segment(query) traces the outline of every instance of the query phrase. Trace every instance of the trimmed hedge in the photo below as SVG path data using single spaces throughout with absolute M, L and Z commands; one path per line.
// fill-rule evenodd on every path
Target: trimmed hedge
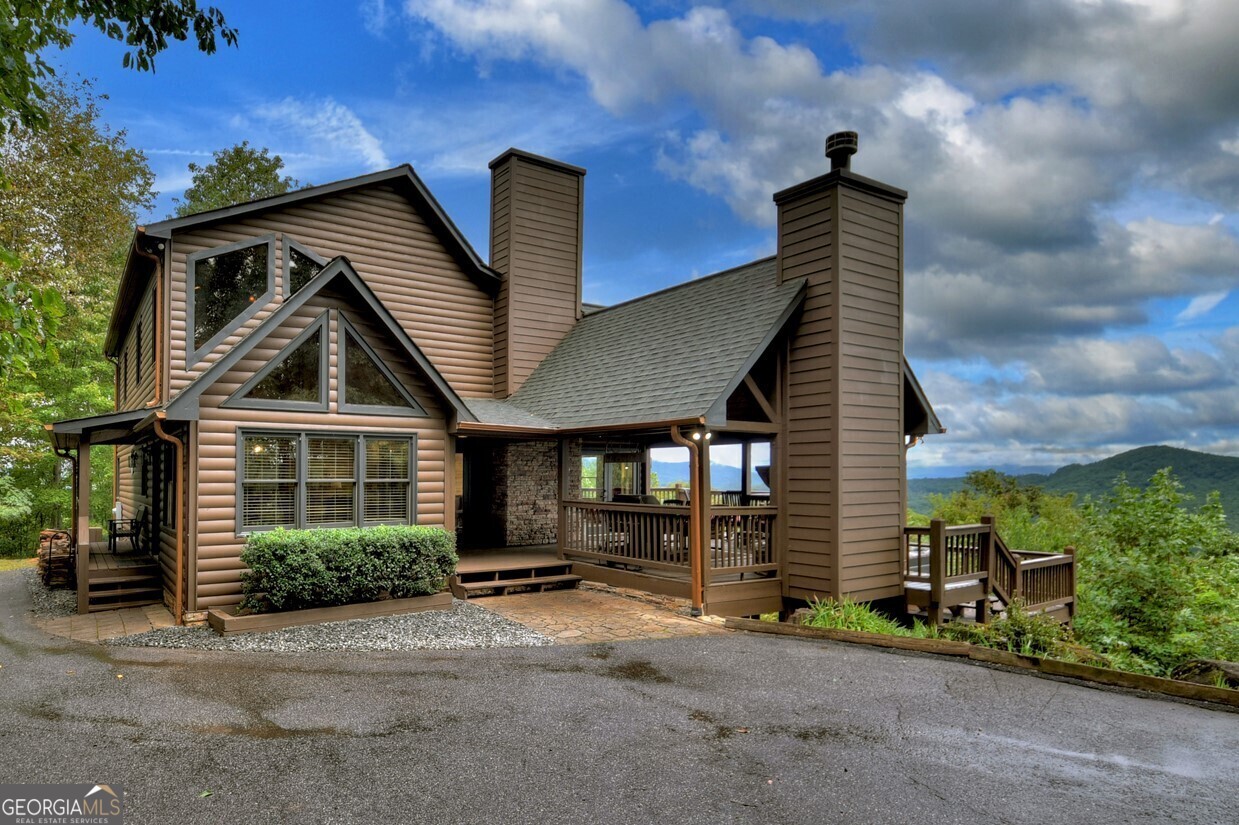
M 455 536 L 440 528 L 416 526 L 379 526 L 364 528 L 283 530 L 250 534 L 240 558 L 250 569 L 242 574 L 244 598 L 240 609 L 258 613 L 343 605 L 392 598 L 404 598 L 433 594 L 443 589 L 446 578 L 454 572 L 458 559 L 455 549 Z

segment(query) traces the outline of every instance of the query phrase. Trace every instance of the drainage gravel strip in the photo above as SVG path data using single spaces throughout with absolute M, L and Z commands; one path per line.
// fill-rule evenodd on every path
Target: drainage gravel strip
M 116 646 L 271 652 L 446 650 L 455 649 L 529 647 L 555 644 L 553 639 L 477 605 L 454 599 L 451 609 L 368 619 L 359 619 L 298 627 L 262 633 L 251 633 L 222 637 L 208 627 L 170 627 L 108 640 L 103 643 Z M 34 569 L 24 571 L 33 605 L 32 612 L 41 619 L 76 615 L 76 594 L 71 590 L 45 588 Z

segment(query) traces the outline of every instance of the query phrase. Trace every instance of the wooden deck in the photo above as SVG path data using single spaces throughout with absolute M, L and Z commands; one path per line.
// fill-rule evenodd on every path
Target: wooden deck
M 90 555 L 88 568 L 92 574 L 96 571 L 120 571 L 145 567 L 154 562 L 154 558 L 138 551 L 123 552 L 116 554 L 108 552 L 107 541 L 90 543 Z

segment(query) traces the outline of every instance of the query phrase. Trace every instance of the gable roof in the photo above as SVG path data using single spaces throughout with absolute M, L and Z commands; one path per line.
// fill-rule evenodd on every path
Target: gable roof
M 304 286 L 288 299 L 171 400 L 165 408 L 170 419 L 195 419 L 198 413 L 198 401 L 202 393 L 222 377 L 275 329 L 288 319 L 311 298 L 337 279 L 342 279 L 351 285 L 385 330 L 415 365 L 419 368 L 461 421 L 474 421 L 475 417 L 462 400 L 356 272 L 349 260 L 341 255 L 331 261 Z
M 721 421 L 724 402 L 798 309 L 804 294 L 804 279 L 777 284 L 775 258 L 767 258 L 588 314 L 581 319 L 511 398 L 505 401 L 467 402 L 480 421 L 497 426 L 569 429 L 703 419 Z
M 904 393 L 904 407 L 903 416 L 905 431 L 909 435 L 945 434 L 947 431 L 938 418 L 911 366 L 905 357 L 903 361 Z
M 410 198 L 447 250 L 467 274 L 481 289 L 493 295 L 501 282 L 501 275 L 483 261 L 408 163 L 393 168 L 244 203 L 149 224 L 136 230 L 135 245 L 142 236 L 158 239 L 171 238 L 174 232 L 235 220 L 260 212 L 284 207 L 376 185 L 390 185 Z M 132 251 L 124 269 L 110 321 L 105 349 L 111 353 L 116 349 L 122 328 L 134 308 L 136 293 L 141 287 L 140 277 L 132 262 Z

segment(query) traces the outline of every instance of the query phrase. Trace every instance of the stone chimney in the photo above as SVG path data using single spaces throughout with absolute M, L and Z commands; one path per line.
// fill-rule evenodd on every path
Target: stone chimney
M 546 355 L 561 341 L 581 315 L 582 219 L 584 169 L 511 148 L 490 163 L 492 174 L 491 237 L 490 249 L 491 266 L 504 276 L 495 303 L 494 340 L 495 393 L 498 399 L 514 394 Z
M 832 171 L 773 195 L 778 209 L 778 277 L 783 281 L 805 277 L 808 285 L 803 312 L 789 342 L 785 410 L 786 430 L 784 504 L 789 596 L 802 600 L 814 595 L 872 600 L 902 595 L 900 554 L 905 513 L 905 482 L 902 422 L 903 365 L 903 204 L 908 193 L 850 171 L 850 160 L 859 147 L 856 132 L 832 134 L 825 145 Z

